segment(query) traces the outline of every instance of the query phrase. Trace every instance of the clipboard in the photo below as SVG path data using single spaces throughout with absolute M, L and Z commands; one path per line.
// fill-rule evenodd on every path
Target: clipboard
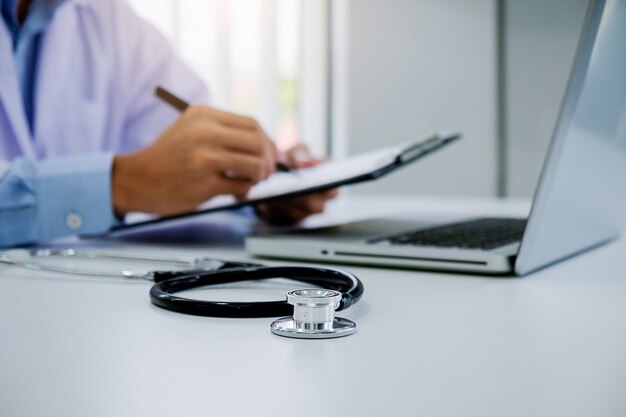
M 177 215 L 161 217 L 140 213 L 129 213 L 123 223 L 116 225 L 110 230 L 109 234 L 145 227 L 159 223 L 212 213 L 218 211 L 231 210 L 254 204 L 270 202 L 378 179 L 444 147 L 462 137 L 457 133 L 436 133 L 423 140 L 405 142 L 356 155 L 320 163 L 313 167 L 276 173 L 266 180 L 253 187 L 245 200 L 237 200 L 232 196 L 218 196 L 203 204 L 194 211 Z

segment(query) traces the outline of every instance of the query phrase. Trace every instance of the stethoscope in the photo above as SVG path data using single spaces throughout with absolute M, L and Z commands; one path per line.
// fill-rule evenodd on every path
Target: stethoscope
M 83 276 L 118 277 L 155 282 L 150 291 L 150 299 L 153 304 L 163 309 L 180 313 L 201 316 L 232 318 L 252 318 L 286 316 L 273 322 L 270 327 L 273 334 L 296 338 L 332 338 L 346 336 L 356 332 L 356 324 L 348 319 L 335 317 L 335 311 L 344 310 L 359 301 L 365 289 L 357 277 L 348 272 L 317 267 L 275 267 L 249 263 L 225 261 L 210 258 L 168 257 L 145 255 L 132 255 L 109 252 L 68 249 L 36 249 L 32 250 L 16 250 L 0 253 L 0 263 L 35 270 Z M 285 278 L 320 287 L 296 290 L 287 292 L 286 299 L 274 301 L 243 302 L 206 301 L 176 296 L 180 292 L 219 284 L 270 279 L 271 278 Z M 120 261 L 141 262 L 171 267 L 163 270 L 144 271 L 125 269 L 113 272 L 71 268 L 45 264 L 35 260 L 54 257 L 106 261 Z

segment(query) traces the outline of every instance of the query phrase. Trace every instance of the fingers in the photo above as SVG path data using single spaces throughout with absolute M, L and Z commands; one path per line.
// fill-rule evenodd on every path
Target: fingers
M 208 108 L 215 113 L 216 118 L 222 125 L 227 126 L 232 128 L 241 129 L 253 132 L 257 132 L 263 130 L 261 126 L 258 121 L 251 117 L 245 116 L 240 115 L 233 113 L 217 110 L 218 109 Z
M 223 194 L 229 194 L 234 196 L 238 199 L 245 199 L 250 190 L 255 184 L 251 182 L 234 179 L 225 178 L 222 180 L 222 184 L 221 188 L 224 190 Z
M 337 188 L 333 188 L 335 189 L 331 189 L 317 194 L 319 195 L 327 200 L 333 199 L 337 197 L 339 194 L 339 189 Z
M 247 181 L 255 184 L 266 179 L 273 172 L 262 159 L 250 155 L 225 152 L 217 155 L 212 155 L 212 160 L 215 160 L 215 164 L 207 169 L 215 171 L 229 178 Z
M 319 161 L 311 155 L 307 146 L 301 143 L 296 145 L 290 149 L 286 152 L 285 157 L 289 166 L 297 168 L 301 168 L 310 167 L 316 165 Z
M 326 191 L 275 203 L 262 204 L 256 207 L 258 213 L 266 222 L 276 225 L 286 225 L 299 223 L 306 218 L 312 215 L 322 213 L 328 200 L 335 198 L 338 194 L 338 189 L 334 189 Z
M 213 176 L 204 178 L 195 183 L 193 188 L 196 190 L 196 194 L 200 197 L 200 203 L 219 195 L 231 195 L 237 198 L 238 200 L 245 199 L 248 194 L 255 184 L 254 182 L 242 179 L 232 178 L 223 175 Z
M 269 161 L 269 163 L 272 169 L 272 172 L 276 172 L 277 166 L 279 159 L 279 155 L 278 149 L 273 141 L 271 141 L 268 137 L 268 153 L 267 157 Z
M 188 108 L 185 113 L 189 114 L 190 117 L 196 117 L 209 120 L 215 120 L 224 126 L 251 131 L 255 131 L 260 129 L 260 126 L 256 120 L 252 118 L 235 114 L 233 113 L 223 111 L 210 107 L 202 105 L 195 105 Z
M 290 206 L 295 210 L 303 211 L 309 215 L 318 214 L 324 211 L 326 202 L 333 197 L 327 197 L 326 193 L 317 193 L 292 200 Z
M 335 198 L 338 194 L 338 188 L 320 192 L 306 195 L 289 200 L 290 205 L 301 208 L 314 213 L 318 213 L 323 211 L 325 203 L 329 200 Z
M 271 224 L 276 225 L 290 225 L 299 223 L 314 213 L 305 208 L 285 203 L 275 203 L 271 204 L 263 204 L 256 207 L 257 212 L 262 219 Z
M 222 139 L 222 143 L 229 146 L 232 149 L 255 154 L 260 154 L 267 152 L 273 155 L 273 162 L 275 162 L 276 153 L 274 145 L 265 133 L 263 129 L 257 121 L 252 118 L 231 113 L 204 106 L 199 105 L 190 107 L 188 114 L 193 118 L 199 118 L 206 122 L 206 126 L 213 130 L 211 139 Z
M 217 146 L 234 153 L 243 153 L 257 156 L 263 160 L 268 174 L 274 172 L 278 156 L 278 152 L 276 146 L 269 138 L 258 123 L 253 119 L 197 105 L 198 109 L 190 117 L 203 117 L 204 131 L 198 135 L 208 148 Z
M 201 137 L 205 140 L 207 145 L 212 147 L 218 145 L 222 148 L 233 152 L 237 152 L 260 156 L 264 154 L 265 150 L 264 138 L 254 132 L 217 125 L 210 125 L 206 132 L 201 132 Z

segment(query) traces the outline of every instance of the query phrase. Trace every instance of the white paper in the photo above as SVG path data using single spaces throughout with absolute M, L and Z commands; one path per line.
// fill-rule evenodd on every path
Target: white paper
M 289 194 L 304 190 L 323 187 L 327 185 L 346 181 L 353 178 L 368 174 L 391 164 L 406 145 L 398 145 L 369 152 L 346 158 L 342 158 L 320 163 L 313 167 L 305 168 L 286 173 L 278 171 L 266 180 L 261 182 L 251 189 L 246 200 L 253 201 Z M 236 204 L 236 199 L 231 196 L 219 196 L 202 205 L 200 209 L 216 208 Z

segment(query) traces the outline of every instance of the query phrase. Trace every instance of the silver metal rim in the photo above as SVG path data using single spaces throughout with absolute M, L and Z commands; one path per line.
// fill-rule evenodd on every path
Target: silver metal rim
M 301 330 L 299 331 L 295 329 L 295 320 L 291 317 L 284 317 L 273 322 L 270 327 L 273 334 L 284 337 L 304 339 L 322 339 L 337 338 L 347 336 L 353 334 L 357 331 L 356 325 L 353 321 L 343 318 L 335 318 L 333 322 L 333 328 L 329 330 L 323 330 L 305 331 Z

